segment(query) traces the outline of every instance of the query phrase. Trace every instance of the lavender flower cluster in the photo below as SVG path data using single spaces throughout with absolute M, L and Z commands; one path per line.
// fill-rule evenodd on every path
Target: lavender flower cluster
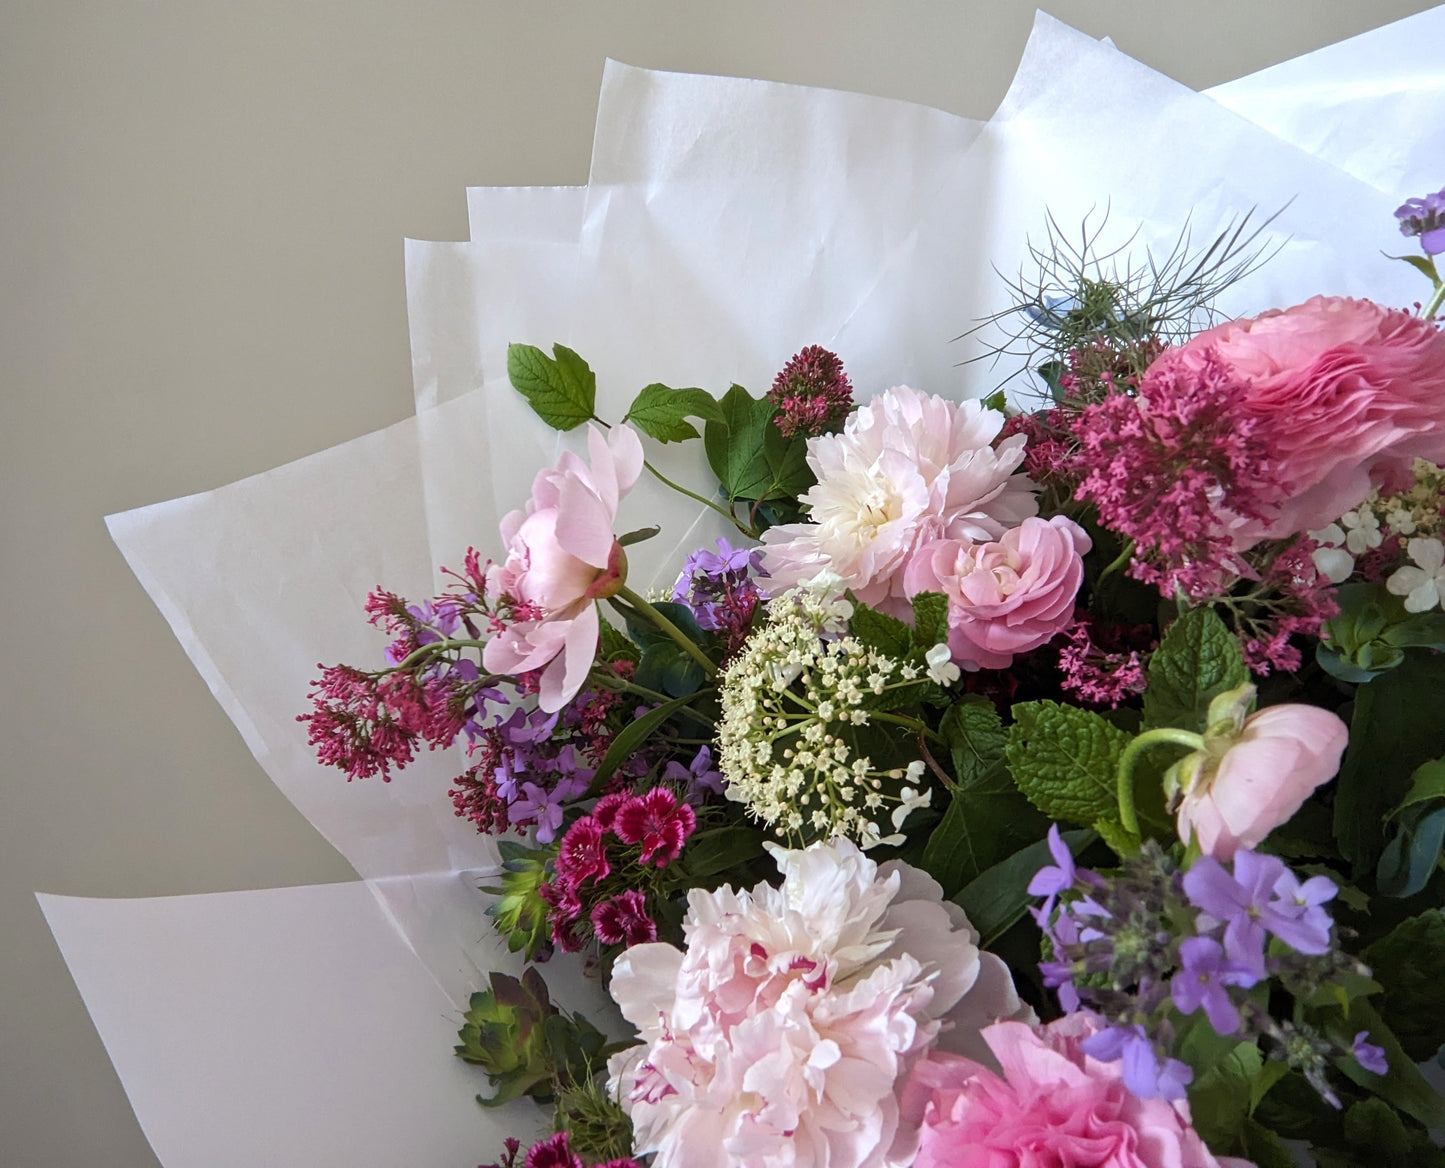
M 1039 965 L 1045 985 L 1056 990 L 1061 1006 L 1070 1014 L 1087 1006 L 1107 1024 L 1084 1043 L 1085 1052 L 1106 1062 L 1121 1060 L 1126 1086 L 1143 1098 L 1182 1099 L 1194 1073 L 1188 1065 L 1170 1056 L 1183 1032 L 1182 1019 L 1200 1012 L 1217 1035 L 1269 1040 L 1270 1054 L 1301 1072 L 1326 1101 L 1340 1106 L 1324 1077 L 1329 1060 L 1350 1055 L 1368 1072 L 1386 1073 L 1385 1053 L 1361 1031 L 1347 1049 L 1307 1023 L 1276 1019 L 1249 991 L 1274 978 L 1299 1001 L 1347 973 L 1368 977 L 1369 971 L 1337 948 L 1333 920 L 1325 906 L 1339 891 L 1327 876 L 1301 879 L 1276 857 L 1243 849 L 1236 852 L 1231 871 L 1208 855 L 1199 858 L 1184 872 L 1151 840 L 1115 874 L 1107 876 L 1078 867 L 1055 826 L 1048 837 L 1054 863 L 1037 872 L 1027 890 L 1045 902 L 1033 912 L 1053 953 Z

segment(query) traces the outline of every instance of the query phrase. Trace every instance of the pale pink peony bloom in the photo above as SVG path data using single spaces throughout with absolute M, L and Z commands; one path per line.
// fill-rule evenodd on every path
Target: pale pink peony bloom
M 896 1090 L 913 1062 L 939 1042 L 985 1056 L 977 1033 L 999 1017 L 1028 1017 L 999 958 L 980 952 L 965 916 L 927 875 L 895 862 L 879 867 L 850 842 L 839 841 L 792 852 L 769 844 L 784 876 L 779 889 L 762 883 L 750 892 L 691 890 L 685 923 L 686 953 L 666 944 L 633 945 L 617 960 L 610 989 L 625 1017 L 640 1029 L 641 1044 L 611 1060 L 609 1087 L 632 1117 L 636 1152 L 658 1154 L 653 1168 L 905 1168 L 913 1131 L 900 1126 Z
M 1091 539 L 1081 527 L 1064 516 L 1048 519 L 1030 517 L 989 544 L 943 539 L 922 545 L 911 557 L 903 573 L 905 593 L 911 597 L 923 591 L 943 592 L 949 599 L 949 647 L 954 661 L 969 670 L 1006 668 L 1017 654 L 1043 646 L 1073 621 L 1074 601 L 1084 577 L 1083 555 L 1091 548 Z
M 625 556 L 612 531 L 619 502 L 640 475 L 644 458 L 640 441 L 631 429 L 618 425 L 607 434 L 589 425 L 590 466 L 574 453 L 565 451 L 555 467 L 538 472 L 527 507 L 509 513 L 501 522 L 501 536 L 507 547 L 507 559 L 489 571 L 488 588 L 506 598 L 522 615 L 489 640 L 483 652 L 483 664 L 490 672 L 515 675 L 540 670 L 539 704 L 545 712 L 557 712 L 581 689 L 593 661 L 600 629 L 595 600 L 615 593 L 625 577 Z
M 913 1168 L 1152 1168 L 1211 1168 L 1248 1162 L 1215 1158 L 1191 1124 L 1187 1102 L 1139 1098 L 1122 1081 L 1122 1062 L 1102 1062 L 1084 1054 L 1079 1044 L 1098 1028 L 1089 1015 L 1077 1012 L 1040 1029 L 1009 1021 L 985 1028 L 983 1034 L 1003 1074 L 971 1060 L 933 1054 L 917 1064 L 901 1099 L 906 1120 L 919 1125 L 919 1145 Z
M 1316 297 L 1298 306 L 1216 326 L 1160 359 L 1202 367 L 1210 349 L 1250 386 L 1245 401 L 1248 412 L 1261 420 L 1286 486 L 1277 499 L 1279 511 L 1265 523 L 1247 522 L 1238 533 L 1239 546 L 1325 526 L 1356 506 L 1378 482 L 1408 483 L 1414 457 L 1445 461 L 1445 335 L 1434 323 L 1365 300 Z
M 1332 712 L 1305 704 L 1280 704 L 1245 717 L 1242 727 L 1221 755 L 1207 748 L 1188 758 L 1177 769 L 1185 780 L 1176 819 L 1179 836 L 1187 843 L 1196 836 L 1202 853 L 1227 863 L 1238 848 L 1253 848 L 1297 812 L 1311 792 L 1337 774 L 1348 739 L 1348 726 Z
M 1005 417 L 971 400 L 958 404 L 904 386 L 888 390 L 849 416 L 842 433 L 812 438 L 808 443 L 808 462 L 819 482 L 802 497 L 810 509 L 810 522 L 774 527 L 764 534 L 764 567 L 771 577 L 765 584 L 773 595 L 806 582 L 825 570 L 836 573 L 863 603 L 907 615 L 901 576 L 906 559 L 920 543 L 937 539 L 990 540 L 1038 511 L 1032 481 L 1015 472 L 1024 458 L 1025 436 L 1016 434 L 993 447 Z

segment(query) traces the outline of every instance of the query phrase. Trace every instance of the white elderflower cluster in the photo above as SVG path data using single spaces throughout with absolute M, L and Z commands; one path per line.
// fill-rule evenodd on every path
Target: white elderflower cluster
M 917 788 L 926 766 L 919 760 L 903 768 L 880 769 L 856 747 L 858 730 L 875 718 L 889 721 L 895 716 L 864 709 L 865 699 L 918 680 L 921 669 L 870 648 L 845 631 L 852 605 L 832 591 L 828 580 L 814 586 L 791 589 L 770 602 L 766 619 L 721 674 L 722 717 L 718 730 L 720 760 L 729 798 L 747 805 L 750 814 L 785 839 L 848 837 L 866 848 L 903 841 L 901 835 L 884 836 L 878 820 L 891 820 L 896 830 L 912 808 L 929 805 L 931 789 L 920 796 Z
M 1411 537 L 1428 538 L 1445 534 L 1445 469 L 1418 457 L 1413 466 L 1414 483 L 1408 490 L 1394 495 L 1382 495 L 1377 488 L 1355 509 L 1321 530 L 1308 533 L 1321 546 L 1312 554 L 1317 567 L 1331 582 L 1341 583 L 1353 573 L 1356 558 L 1380 546 L 1388 534 L 1398 537 L 1403 547 Z

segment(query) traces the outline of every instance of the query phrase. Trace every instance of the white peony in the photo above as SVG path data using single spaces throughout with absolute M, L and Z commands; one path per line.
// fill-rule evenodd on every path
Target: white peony
M 637 1153 L 656 1152 L 655 1168 L 899 1168 L 910 1161 L 913 1132 L 901 1127 L 896 1093 L 913 1062 L 935 1046 L 989 1058 L 978 1031 L 1000 1018 L 1028 1018 L 1001 960 L 980 952 L 962 909 L 942 901 L 940 887 L 925 874 L 895 861 L 879 867 L 850 842 L 840 841 L 792 851 L 768 844 L 784 876 L 780 888 L 761 885 L 749 892 L 691 890 L 685 926 L 686 952 L 660 942 L 628 948 L 614 966 L 611 990 L 623 1013 L 640 1031 L 641 1044 L 612 1059 L 610 1087 L 632 1118 Z
M 1005 417 L 975 401 L 956 403 L 906 387 L 891 388 L 850 416 L 842 433 L 813 438 L 808 441 L 808 461 L 819 482 L 801 498 L 810 507 L 810 522 L 777 526 L 763 535 L 768 590 L 774 595 L 812 579 L 821 571 L 833 571 L 867 604 L 905 615 L 908 610 L 901 583 L 902 567 L 917 544 L 933 539 L 992 540 L 1038 512 L 1033 483 L 1016 471 L 1024 457 L 1025 436 L 1016 435 L 993 447 Z

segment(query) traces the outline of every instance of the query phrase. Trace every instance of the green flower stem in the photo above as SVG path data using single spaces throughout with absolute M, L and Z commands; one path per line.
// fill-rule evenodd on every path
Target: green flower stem
M 634 682 L 617 678 L 614 673 L 609 680 L 607 675 L 594 670 L 590 679 L 591 683 L 615 693 L 630 693 L 659 704 L 673 700 L 671 696 L 649 688 L 638 685 Z M 715 726 L 714 720 L 701 712 L 686 705 L 677 712 L 681 715 L 686 715 L 711 728 Z M 711 739 L 699 739 L 698 742 L 707 742 Z M 712 691 L 706 690 L 698 693 L 705 694 Z
M 1135 809 L 1133 769 L 1139 756 L 1150 747 L 1158 744 L 1165 743 L 1181 746 L 1193 751 L 1202 749 L 1205 741 L 1201 735 L 1180 729 L 1166 727 L 1150 730 L 1136 736 L 1120 756 L 1117 773 L 1117 796 L 1120 812 L 1120 820 L 1125 829 L 1137 837 L 1140 833 L 1138 817 Z
M 882 721 L 906 727 L 912 730 L 921 737 L 925 737 L 939 743 L 947 742 L 945 738 L 918 719 L 881 711 L 868 711 L 869 721 Z
M 1136 548 L 1135 540 L 1128 538 L 1125 542 L 1122 551 L 1109 565 L 1104 568 L 1098 579 L 1099 583 L 1126 565 L 1132 556 Z
M 739 521 L 733 512 L 669 479 L 648 461 L 644 460 L 644 468 L 667 487 L 711 509 L 729 520 L 743 535 L 756 539 L 759 534 L 755 528 L 745 525 Z
M 624 585 L 616 594 L 638 613 L 671 639 L 694 659 L 709 678 L 715 676 L 717 667 L 695 642 L 688 637 L 660 611 L 648 601 Z
M 444 639 L 420 646 L 402 661 L 390 669 L 382 672 L 397 672 L 407 670 L 432 656 L 457 649 L 468 648 L 483 649 L 487 642 L 468 639 Z
M 1431 298 L 1422 311 L 1422 317 L 1427 320 L 1432 319 L 1445 303 L 1445 280 L 1438 283 Z

